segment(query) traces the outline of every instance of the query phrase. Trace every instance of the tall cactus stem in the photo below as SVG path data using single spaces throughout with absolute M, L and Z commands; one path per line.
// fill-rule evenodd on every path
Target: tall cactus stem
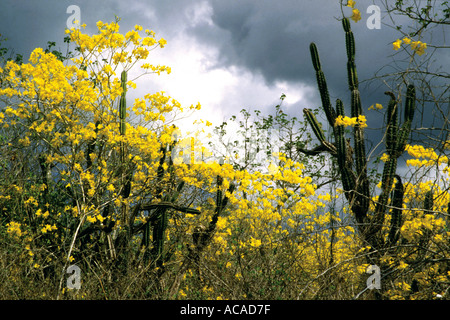
M 407 87 L 406 101 L 405 104 L 405 121 L 412 121 L 414 116 L 416 99 L 415 86 L 411 84 Z
M 354 61 L 348 61 L 347 64 L 348 82 L 349 90 L 353 90 L 357 88 L 358 86 L 358 80 L 355 63 Z
M 122 92 L 120 100 L 119 110 L 120 126 L 120 133 L 121 135 L 125 135 L 126 131 L 126 125 L 125 121 L 126 117 L 126 95 L 127 87 L 126 89 L 127 83 L 127 73 L 124 69 L 121 74 L 121 82 Z
M 397 180 L 395 186 L 392 201 L 391 221 L 391 225 L 390 230 L 388 236 L 388 244 L 391 246 L 395 244 L 398 240 L 400 236 L 400 230 L 402 223 L 402 207 L 403 203 L 404 189 L 400 176 L 394 175 Z
M 350 91 L 354 90 L 358 88 L 358 79 L 356 70 L 355 59 L 355 53 L 356 51 L 355 46 L 355 42 L 353 33 L 351 30 L 349 21 L 347 18 L 343 18 L 343 26 L 345 33 L 346 51 L 348 60 L 347 65 L 348 81 L 349 89 Z
M 400 130 L 398 141 L 396 145 L 396 149 L 397 153 L 401 154 L 405 149 L 407 142 L 410 135 L 412 122 L 414 116 L 416 95 L 415 94 L 415 87 L 412 85 L 408 85 L 405 104 L 404 122 Z
M 353 172 L 348 167 L 346 163 L 347 147 L 344 134 L 345 130 L 343 125 L 335 125 L 334 131 L 335 135 L 337 154 L 338 165 L 341 170 L 341 177 L 343 185 L 344 191 L 346 191 L 346 195 L 347 199 L 352 200 L 353 194 L 348 193 L 355 188 L 355 181 Z M 344 107 L 342 101 L 337 98 L 336 105 L 337 116 L 344 116 Z
M 336 117 L 335 112 L 330 103 L 330 98 L 327 85 L 325 76 L 321 68 L 320 60 L 317 48 L 315 44 L 311 42 L 310 47 L 311 56 L 313 63 L 313 65 L 316 71 L 316 77 L 320 95 L 323 108 L 328 121 L 333 128 Z
M 425 214 L 429 214 L 433 207 L 433 192 L 434 191 L 430 190 L 425 194 L 424 205 Z
M 317 46 L 316 47 L 315 43 L 311 43 L 310 46 L 310 50 L 312 61 L 313 66 L 315 70 L 316 71 L 322 70 L 321 69 L 321 65 L 320 61 Z
M 347 55 L 349 60 L 354 61 L 355 55 L 355 42 L 353 32 L 349 31 L 350 32 L 346 32 L 346 45 Z
M 344 31 L 347 32 L 349 32 L 351 30 L 350 27 L 350 23 L 348 18 L 344 18 L 342 21 Z
M 388 104 L 387 110 L 387 114 L 386 143 L 387 151 L 390 156 L 394 156 L 394 150 L 397 142 L 398 128 L 398 110 L 396 98 L 392 92 L 385 92 L 386 95 L 390 96 L 390 100 Z
M 314 114 L 309 109 L 305 108 L 303 111 L 306 118 L 318 140 L 322 143 L 325 141 L 326 141 L 325 135 L 323 131 L 321 126 L 317 120 Z

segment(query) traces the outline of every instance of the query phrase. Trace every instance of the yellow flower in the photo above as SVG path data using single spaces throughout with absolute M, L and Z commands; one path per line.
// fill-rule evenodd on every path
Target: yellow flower
M 22 236 L 23 232 L 21 230 L 21 224 L 17 222 L 12 221 L 5 226 L 9 227 L 7 229 L 7 233 L 14 235 L 18 237 Z
M 394 42 L 393 43 L 393 48 L 394 50 L 398 50 L 401 46 L 402 40 L 398 39 Z
M 349 7 L 354 8 L 355 4 L 355 1 L 351 0 L 348 0 L 347 5 Z
M 415 41 L 411 43 L 411 48 L 419 55 L 421 55 L 425 53 L 425 49 L 427 48 L 427 44 L 420 41 Z
M 385 153 L 384 152 L 380 159 L 381 161 L 386 162 L 389 160 L 389 155 Z
M 262 241 L 258 239 L 254 239 L 252 236 L 250 240 L 250 245 L 253 247 L 257 248 L 260 247 L 262 242 L 260 242 Z
M 339 115 L 335 120 L 335 125 L 346 125 L 346 121 L 345 123 L 344 118 L 342 115 Z
M 182 290 L 178 290 L 180 291 L 178 292 L 181 297 L 183 298 L 187 296 L 187 294 L 181 289 Z
M 161 38 L 158 42 L 161 48 L 165 48 L 164 47 L 167 43 L 167 41 L 165 39 Z
M 36 206 L 38 205 L 38 203 L 36 199 L 32 196 L 31 196 L 23 203 L 27 204 L 30 203 Z
M 354 9 L 353 8 L 352 13 L 351 19 L 355 22 L 359 22 L 357 21 L 361 20 L 361 14 L 359 10 L 358 9 Z
M 42 233 L 46 233 L 57 229 L 56 225 L 52 225 L 46 224 L 41 230 Z
M 336 118 L 335 123 L 336 125 L 351 126 L 359 125 L 362 128 L 367 127 L 366 123 L 366 119 L 365 116 L 361 115 L 360 116 L 356 118 L 356 117 L 351 118 L 346 116 L 344 117 L 340 115 Z
M 381 104 L 377 103 L 375 105 L 371 105 L 368 109 L 369 110 L 373 110 L 377 109 L 379 110 L 383 109 L 383 106 Z
M 407 37 L 405 37 L 402 39 L 405 44 L 410 44 L 411 43 L 411 39 Z
M 154 38 L 150 37 L 145 37 L 142 41 L 142 45 L 147 46 L 154 46 L 152 45 L 156 44 L 156 40 Z
M 358 115 L 357 121 L 361 128 L 363 128 L 367 127 L 366 120 L 365 116 L 364 115 L 360 115 L 359 117 Z

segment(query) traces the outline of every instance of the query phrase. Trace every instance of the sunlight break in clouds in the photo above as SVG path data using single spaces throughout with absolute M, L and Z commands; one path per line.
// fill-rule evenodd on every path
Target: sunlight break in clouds
M 283 92 L 286 96 L 284 104 L 285 108 L 298 103 L 303 107 L 307 105 L 306 96 L 310 96 L 316 88 L 289 82 L 276 82 L 270 86 L 266 84 L 262 75 L 253 73 L 243 68 L 231 67 L 218 67 L 218 48 L 201 44 L 185 30 L 189 27 L 193 27 L 199 24 L 211 26 L 213 23 L 211 19 L 212 9 L 206 1 L 186 8 L 184 13 L 189 25 L 184 26 L 176 36 L 171 38 L 166 38 L 168 42 L 164 49 L 154 50 L 149 57 L 149 62 L 155 64 L 168 65 L 172 70 L 171 74 L 158 76 L 144 77 L 140 79 L 137 87 L 147 91 L 164 91 L 185 106 L 196 105 L 199 101 L 203 108 L 192 117 L 182 121 L 184 132 L 193 130 L 192 123 L 197 119 L 207 120 L 217 125 L 224 121 L 228 120 L 231 115 L 237 115 L 241 109 L 264 109 L 269 113 L 279 102 L 279 98 Z M 294 110 L 295 116 L 301 116 L 301 110 Z M 163 30 L 158 35 L 164 37 Z

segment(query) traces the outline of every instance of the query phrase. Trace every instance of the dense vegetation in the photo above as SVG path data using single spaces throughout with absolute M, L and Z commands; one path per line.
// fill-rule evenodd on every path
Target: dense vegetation
M 187 137 L 177 125 L 178 117 L 201 108 L 200 104 L 185 107 L 163 92 L 149 93 L 131 103 L 127 99 L 127 91 L 137 87 L 128 75 L 142 69 L 142 75 L 170 72 L 170 67 L 146 63 L 152 49 L 165 47 L 166 41 L 138 25 L 123 35 L 119 30 L 119 19 L 111 23 L 97 22 L 98 33 L 90 36 L 79 29 L 67 30 L 66 42 L 76 48 L 66 56 L 52 49 L 35 49 L 27 62 L 6 58 L 7 52 L 1 51 L 3 60 L 0 70 L 0 255 L 0 299 L 352 299 L 421 299 L 448 298 L 450 284 L 449 211 L 447 140 L 437 137 L 441 149 L 411 142 L 418 107 L 417 84 L 405 79 L 396 92 L 387 91 L 386 109 L 380 104 L 371 107 L 367 112 L 386 112 L 383 126 L 385 151 L 376 159 L 366 148 L 366 119 L 358 87 L 355 56 L 356 45 L 348 18 L 342 18 L 344 49 L 347 53 L 347 76 L 351 102 L 347 111 L 340 98 L 333 107 L 316 43 L 311 45 L 312 72 L 316 72 L 322 106 L 316 110 L 304 109 L 305 121 L 289 117 L 282 109 L 283 95 L 274 115 L 251 114 L 246 111 L 215 128 L 215 143 L 202 144 L 202 132 Z M 393 42 L 393 50 L 399 50 L 403 42 L 414 59 L 423 55 L 427 47 L 415 34 Z M 367 290 L 367 267 L 377 265 L 381 271 L 381 289 Z M 80 267 L 80 289 L 67 288 L 67 268 L 72 265 Z M 410 176 L 400 176 L 396 166 L 406 156 L 407 165 L 414 168 Z M 233 142 L 227 140 L 227 128 L 233 122 L 239 129 Z M 355 23 L 361 18 L 353 0 L 349 1 Z M 326 126 L 318 122 L 318 115 L 327 121 Z

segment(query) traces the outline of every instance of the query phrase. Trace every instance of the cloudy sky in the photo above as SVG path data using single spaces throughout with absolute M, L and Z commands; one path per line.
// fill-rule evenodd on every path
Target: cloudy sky
M 310 60 L 309 45 L 312 41 L 317 44 L 332 99 L 341 98 L 349 111 L 349 93 L 347 89 L 346 62 L 344 35 L 340 22 L 341 10 L 338 0 L 164 0 L 128 1 L 110 0 L 83 1 L 71 0 L 2 0 L 2 9 L 0 13 L 0 34 L 10 39 L 4 46 L 11 47 L 27 59 L 33 48 L 46 47 L 47 41 L 56 41 L 59 49 L 64 49 L 62 41 L 70 14 L 66 10 L 71 4 L 80 7 L 81 23 L 87 25 L 85 31 L 91 34 L 96 32 L 96 21 L 112 22 L 117 14 L 121 19 L 121 31 L 125 33 L 137 24 L 156 32 L 157 38 L 164 37 L 168 42 L 166 47 L 152 52 L 150 58 L 154 64 L 165 64 L 172 67 L 171 75 L 151 76 L 139 79 L 138 88 L 133 94 L 137 96 L 163 90 L 186 106 L 200 102 L 203 108 L 201 116 L 216 125 L 236 114 L 243 108 L 261 110 L 266 114 L 272 112 L 282 93 L 287 96 L 283 106 L 290 115 L 302 117 L 302 108 L 319 108 L 320 100 L 315 81 L 315 74 Z M 362 19 L 357 23 L 351 22 L 356 41 L 356 61 L 360 81 L 371 78 L 383 67 L 391 65 L 394 58 L 403 53 L 393 51 L 391 43 L 402 35 L 394 29 L 381 0 L 356 0 L 356 7 L 362 12 Z M 382 93 L 388 89 L 381 81 L 372 81 L 360 86 L 365 111 L 373 103 L 387 104 L 387 97 Z M 367 13 L 367 8 L 374 3 L 381 8 L 381 29 L 369 29 L 366 24 L 372 13 Z M 371 135 L 376 135 L 383 119 L 382 114 L 375 111 L 367 113 Z M 397 16 L 396 23 L 405 25 L 409 21 Z M 351 8 L 344 8 L 344 15 L 351 16 Z M 440 37 L 445 40 L 444 32 L 436 34 L 434 40 Z M 446 55 L 441 61 L 450 63 Z M 394 69 L 384 68 L 388 73 Z

